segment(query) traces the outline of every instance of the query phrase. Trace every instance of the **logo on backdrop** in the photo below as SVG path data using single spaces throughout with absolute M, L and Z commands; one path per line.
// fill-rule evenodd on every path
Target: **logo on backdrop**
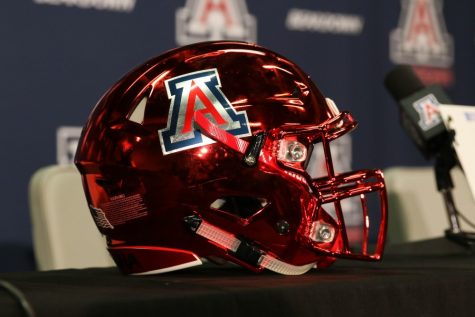
M 420 99 L 413 103 L 413 107 L 417 112 L 419 116 L 420 120 L 419 119 L 418 125 L 425 131 L 427 131 L 441 123 L 442 119 L 438 107 L 439 103 L 433 94 L 430 94 Z
M 74 160 L 75 155 L 82 129 L 82 127 L 70 126 L 62 126 L 57 129 L 56 133 L 57 151 L 57 163 L 62 165 L 67 164 L 72 164 Z
M 71 7 L 76 7 L 82 9 L 93 9 L 107 11 L 132 12 L 135 8 L 136 0 L 33 0 L 34 3 L 42 5 L 64 6 Z
M 164 155 L 204 145 L 213 143 L 214 141 L 201 134 L 202 133 L 194 128 L 194 112 L 199 111 L 206 115 L 209 120 L 223 129 L 236 136 L 247 136 L 251 135 L 247 115 L 245 111 L 241 111 L 237 112 L 220 89 L 221 85 L 219 75 L 216 69 L 208 69 L 178 76 L 165 81 L 168 97 L 171 101 L 168 118 L 167 127 L 159 131 L 159 135 L 163 153 Z
M 217 40 L 237 40 L 251 42 L 256 42 L 257 38 L 256 21 L 255 17 L 248 12 L 245 0 L 187 0 L 185 6 L 176 10 L 176 40 L 178 44 L 184 45 L 202 41 Z
M 288 30 L 307 32 L 316 32 L 326 34 L 353 35 L 360 35 L 363 31 L 365 19 L 359 15 L 328 12 L 318 11 L 314 11 L 305 9 L 291 8 L 287 14 L 285 23 Z
M 408 64 L 417 66 L 413 69 L 425 84 L 429 84 L 436 83 L 446 85 L 450 85 L 453 80 L 453 75 L 450 69 L 453 63 L 454 57 L 454 48 L 452 36 L 447 31 L 442 13 L 442 0 L 401 0 L 401 6 L 402 10 L 400 15 L 398 27 L 391 32 L 390 37 L 390 57 L 393 62 L 397 64 Z

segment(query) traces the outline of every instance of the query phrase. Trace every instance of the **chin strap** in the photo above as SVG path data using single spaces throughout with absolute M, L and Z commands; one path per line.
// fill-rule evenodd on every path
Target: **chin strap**
M 254 167 L 261 160 L 260 155 L 261 150 L 265 142 L 266 134 L 262 132 L 253 135 L 250 142 L 239 138 L 214 124 L 200 111 L 196 111 L 194 115 L 194 119 L 200 130 L 203 134 L 214 140 L 219 142 L 239 153 L 244 154 L 243 161 L 244 164 L 249 167 Z
M 245 262 L 257 268 L 264 268 L 285 275 L 300 275 L 310 270 L 311 268 L 316 267 L 316 263 L 312 263 L 300 266 L 296 266 L 282 261 L 260 249 L 251 242 L 243 238 L 239 238 L 232 234 L 225 231 L 206 222 L 196 215 L 192 215 L 184 218 L 185 222 L 193 232 L 207 239 L 225 249 L 231 251 L 231 254 L 241 261 Z
M 225 130 L 220 128 L 205 117 L 203 113 L 197 110 L 194 114 L 194 119 L 200 130 L 204 134 L 214 140 L 224 144 L 234 150 L 243 154 L 245 153 L 250 143 L 239 138 L 238 138 Z

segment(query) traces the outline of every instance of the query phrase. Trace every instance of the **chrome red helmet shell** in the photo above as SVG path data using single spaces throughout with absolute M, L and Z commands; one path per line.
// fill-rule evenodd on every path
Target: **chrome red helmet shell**
M 312 267 L 327 267 L 338 257 L 362 259 L 379 259 L 382 253 L 386 228 L 386 199 L 382 174 L 379 170 L 334 174 L 328 142 L 355 128 L 356 123 L 348 112 L 341 112 L 326 99 L 303 71 L 288 59 L 257 45 L 237 42 L 207 42 L 179 48 L 152 59 L 127 74 L 104 95 L 91 114 L 83 131 L 75 161 L 82 175 L 87 199 L 98 229 L 108 238 L 108 249 L 122 272 L 135 274 L 167 271 L 199 264 L 202 258 L 230 260 L 257 272 L 267 268 L 285 274 L 300 274 Z M 362 214 L 361 250 L 356 253 L 351 250 L 340 200 L 359 195 L 364 206 L 364 195 L 376 192 L 380 199 L 380 209 L 374 250 L 370 252 L 368 246 L 370 226 L 367 211 Z M 305 171 L 315 142 L 322 144 L 326 159 L 327 176 L 314 179 Z M 335 204 L 335 214 L 330 215 L 323 206 L 324 202 Z M 244 159 L 249 152 L 255 163 L 248 165 Z M 318 233 L 329 240 L 318 239 Z

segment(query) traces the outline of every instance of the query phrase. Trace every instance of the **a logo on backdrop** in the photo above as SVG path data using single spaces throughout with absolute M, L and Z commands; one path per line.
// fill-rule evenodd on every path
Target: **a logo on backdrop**
M 257 38 L 256 23 L 255 17 L 248 12 L 245 0 L 187 0 L 185 6 L 177 10 L 176 15 L 176 40 L 178 44 L 184 45 L 202 41 L 217 40 L 236 40 L 252 42 L 256 42 Z
M 210 121 L 232 134 L 239 137 L 251 135 L 247 115 L 245 111 L 236 111 L 231 104 L 222 91 L 219 75 L 217 69 L 209 69 L 186 74 L 166 80 L 165 84 L 168 96 L 171 101 L 168 118 L 167 127 L 159 131 L 159 135 L 162 149 L 164 155 L 208 144 L 215 142 L 201 134 L 199 130 L 195 129 L 194 120 L 194 114 L 197 110 L 204 114 Z
M 135 9 L 136 0 L 33 0 L 34 3 L 42 5 L 66 6 L 70 7 L 74 7 L 82 9 L 92 9 L 108 11 L 131 12 Z
M 365 21 L 363 17 L 358 15 L 352 14 L 335 13 L 331 12 L 314 11 L 305 9 L 292 8 L 288 11 L 285 22 L 287 29 L 294 31 L 311 32 L 316 32 L 326 34 L 355 35 L 360 35 L 363 31 Z
M 426 84 L 437 83 L 445 85 L 450 85 L 453 80 L 452 72 L 447 69 L 452 66 L 454 58 L 454 48 L 452 36 L 448 33 L 446 28 L 442 10 L 442 0 L 401 0 L 401 6 L 402 10 L 400 15 L 398 27 L 391 32 L 390 37 L 390 57 L 393 62 L 397 64 L 407 64 L 419 66 L 414 69 L 421 79 Z M 439 70 L 431 69 L 432 68 L 439 68 Z
M 419 116 L 419 120 L 418 124 L 425 132 L 436 126 L 440 124 L 442 120 L 438 106 L 440 104 L 433 94 L 430 94 L 420 99 L 413 103 L 413 107 L 417 112 Z
M 57 129 L 56 135 L 57 149 L 57 163 L 61 165 L 66 164 L 72 164 L 74 160 L 75 155 L 82 129 L 82 127 L 70 126 L 62 126 Z

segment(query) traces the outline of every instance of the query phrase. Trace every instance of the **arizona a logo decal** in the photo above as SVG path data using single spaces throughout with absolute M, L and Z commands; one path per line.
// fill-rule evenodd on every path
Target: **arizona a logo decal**
M 232 134 L 239 137 L 250 136 L 251 134 L 249 127 L 247 115 L 245 111 L 241 111 L 237 112 L 220 89 L 221 85 L 217 69 L 209 69 L 186 74 L 166 80 L 165 84 L 168 96 L 171 101 L 167 126 L 165 129 L 159 130 L 159 134 L 162 150 L 164 155 L 208 144 L 215 142 L 200 133 L 195 127 L 194 122 L 194 113 L 199 110 L 213 123 Z
M 413 103 L 413 107 L 417 112 L 419 116 L 420 120 L 419 119 L 418 125 L 425 131 L 429 130 L 440 123 L 442 121 L 438 107 L 439 103 L 433 94 L 429 94 Z

